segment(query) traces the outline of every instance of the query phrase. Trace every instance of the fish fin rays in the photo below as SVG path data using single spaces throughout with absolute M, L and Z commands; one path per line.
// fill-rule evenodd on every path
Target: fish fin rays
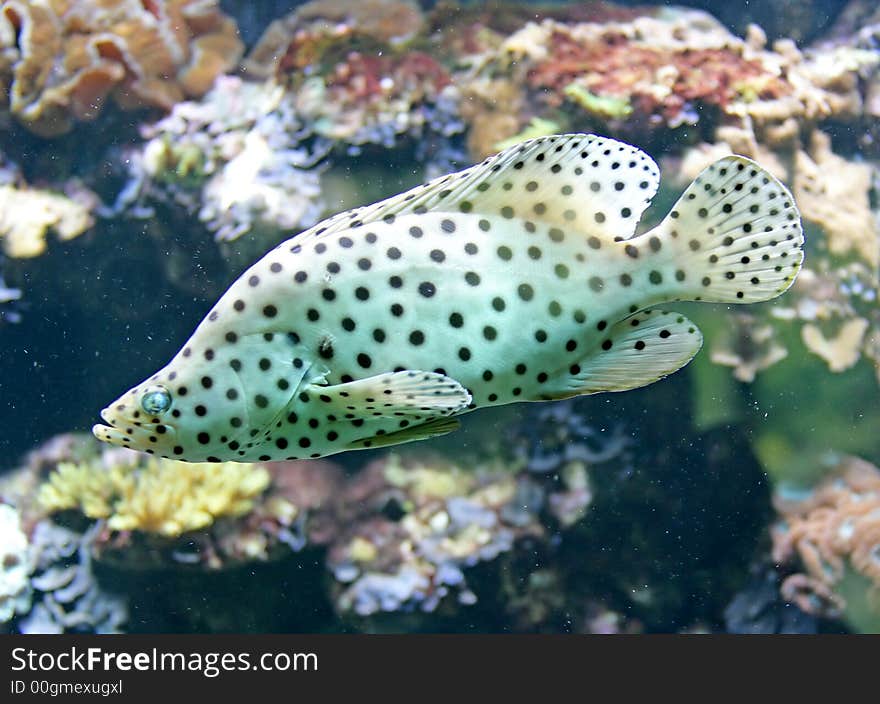
M 673 312 L 661 312 L 655 309 L 642 311 L 619 322 L 610 328 L 607 335 L 590 355 L 583 359 L 556 382 L 557 387 L 549 395 L 553 398 L 564 398 L 577 395 L 629 390 L 650 384 L 678 370 L 690 361 L 702 346 L 702 335 L 693 323 L 683 316 Z
M 341 421 L 355 419 L 369 420 L 373 418 L 403 418 L 409 421 L 426 421 L 434 418 L 452 415 L 466 409 L 471 401 L 471 396 L 466 389 L 453 379 L 437 373 L 413 370 L 386 373 L 346 383 L 328 386 L 310 386 L 305 389 L 306 393 L 313 394 L 330 409 L 338 410 L 337 415 Z
M 628 238 L 632 236 L 640 216 L 656 192 L 659 184 L 659 168 L 649 156 L 637 148 L 615 140 L 587 134 L 565 134 L 529 140 L 503 151 L 468 169 L 436 179 L 379 203 L 345 212 L 326 220 L 299 237 L 309 237 L 393 220 L 398 216 L 431 212 L 466 213 L 501 218 L 514 218 L 547 224 L 601 239 Z
M 638 246 L 640 241 L 660 243 L 677 266 L 676 279 L 682 282 L 684 296 L 676 290 L 676 298 L 728 303 L 749 303 L 769 300 L 784 292 L 793 282 L 802 263 L 804 239 L 799 213 L 791 195 L 781 182 L 756 163 L 742 156 L 729 156 L 721 159 L 705 169 L 685 191 L 670 213 L 658 227 L 632 240 L 633 246 Z
M 359 449 L 378 448 L 423 440 L 447 434 L 459 428 L 461 423 L 456 419 L 448 417 L 440 417 L 432 420 L 402 429 L 394 432 L 381 435 L 375 435 L 350 442 L 348 449 Z

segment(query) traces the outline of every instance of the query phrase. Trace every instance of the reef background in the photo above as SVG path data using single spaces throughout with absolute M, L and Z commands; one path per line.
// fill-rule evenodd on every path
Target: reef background
M 877 631 L 880 627 L 880 350 L 878 180 L 880 160 L 880 12 L 867 0 L 646 3 L 406 2 L 258 2 L 3 0 L 0 7 L 0 392 L 5 406 L 0 444 L 0 631 L 386 631 L 699 632 Z M 786 296 L 763 306 L 681 308 L 705 331 L 706 347 L 686 369 L 645 389 L 554 404 L 528 404 L 471 414 L 451 437 L 389 452 L 356 452 L 325 462 L 248 468 L 188 466 L 102 448 L 85 435 L 103 404 L 172 356 L 225 287 L 268 248 L 334 212 L 391 195 L 436 175 L 468 165 L 518 139 L 565 131 L 591 131 L 634 143 L 661 164 L 662 188 L 643 225 L 658 217 L 702 166 L 731 150 L 756 158 L 788 183 L 803 213 L 808 243 L 804 272 Z

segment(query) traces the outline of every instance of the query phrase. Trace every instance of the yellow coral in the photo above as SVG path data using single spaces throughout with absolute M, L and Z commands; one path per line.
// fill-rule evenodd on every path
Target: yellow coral
M 859 359 L 861 355 L 862 344 L 869 325 L 868 321 L 862 318 L 854 318 L 844 322 L 835 336 L 827 338 L 816 325 L 809 323 L 804 326 L 801 332 L 802 339 L 807 348 L 819 356 L 825 361 L 832 372 L 842 372 L 852 367 Z
M 125 492 L 133 490 L 133 476 L 119 467 L 108 471 L 92 463 L 78 464 L 64 462 L 59 464 L 40 487 L 38 493 L 38 501 L 42 508 L 51 512 L 75 509 L 92 518 L 108 518 L 113 512 L 113 500 Z
M 234 463 L 185 463 L 172 460 L 151 458 L 131 467 L 116 466 L 108 470 L 98 462 L 79 465 L 61 464 L 40 488 L 39 501 L 49 511 L 76 509 L 91 518 L 106 518 L 112 530 L 135 530 L 171 537 L 190 531 L 206 528 L 221 516 L 239 516 L 251 511 L 254 501 L 270 484 L 270 475 L 264 468 Z
M 3 250 L 9 257 L 26 258 L 37 256 L 46 250 L 46 231 L 51 227 L 63 241 L 72 239 L 81 234 L 92 225 L 93 219 L 87 207 L 62 195 L 35 189 L 20 189 L 7 184 L 0 187 L 0 236 L 3 240 Z
M 458 467 L 444 462 L 429 465 L 421 462 L 404 463 L 399 455 L 393 453 L 388 459 L 384 472 L 386 480 L 393 486 L 406 489 L 419 504 L 432 499 L 443 499 L 470 491 L 475 483 L 473 473 L 467 473 Z

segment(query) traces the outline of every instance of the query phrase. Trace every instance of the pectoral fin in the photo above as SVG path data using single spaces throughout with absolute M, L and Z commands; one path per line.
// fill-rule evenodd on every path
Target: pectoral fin
M 350 449 L 359 449 L 376 448 L 423 440 L 447 434 L 459 428 L 461 423 L 454 418 L 443 417 L 387 434 L 375 435 L 357 440 L 350 444 Z
M 449 416 L 464 410 L 471 401 L 471 396 L 463 386 L 453 379 L 437 373 L 413 370 L 405 370 L 398 372 L 386 373 L 346 383 L 329 386 L 311 386 L 304 389 L 307 393 L 316 395 L 320 401 L 338 410 L 340 419 L 403 418 L 419 421 L 426 421 L 439 417 Z
M 693 323 L 679 313 L 645 310 L 621 321 L 610 328 L 607 335 L 590 354 L 574 366 L 575 372 L 570 372 L 558 378 L 552 399 L 603 392 L 628 390 L 647 385 L 672 373 L 687 364 L 702 346 L 702 335 Z

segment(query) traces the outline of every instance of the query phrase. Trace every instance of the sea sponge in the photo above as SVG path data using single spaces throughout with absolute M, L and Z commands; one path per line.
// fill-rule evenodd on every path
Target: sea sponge
M 99 461 L 81 464 L 61 463 L 40 488 L 38 500 L 47 511 L 74 509 L 91 518 L 107 519 L 109 529 L 120 531 L 138 531 L 172 537 L 191 531 L 207 528 L 218 518 L 225 516 L 241 516 L 253 508 L 255 499 L 270 485 L 270 475 L 264 468 L 234 463 L 186 463 L 173 460 L 151 458 L 144 460 L 140 455 L 132 455 L 138 459 L 132 465 L 114 464 L 108 469 Z
M 137 0 L 7 0 L 0 5 L 0 84 L 7 88 L 11 111 L 29 130 L 46 137 L 66 133 L 77 121 L 95 119 L 109 95 L 123 108 L 158 107 L 166 110 L 185 97 L 203 95 L 211 86 L 215 77 L 235 66 L 243 51 L 235 22 L 219 11 L 216 0 L 154 0 L 148 3 Z

